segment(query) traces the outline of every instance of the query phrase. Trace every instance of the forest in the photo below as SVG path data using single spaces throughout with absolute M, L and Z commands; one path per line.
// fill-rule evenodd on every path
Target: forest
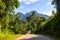
M 36 15 L 37 14 L 36 11 L 31 11 L 31 15 L 30 15 L 25 18 L 25 21 L 24 18 L 22 20 L 21 17 L 20 17 L 21 15 L 19 15 L 19 13 L 17 13 L 15 14 L 14 9 L 19 7 L 19 3 L 18 0 L 0 0 L 0 40 L 1 38 L 9 38 L 12 35 L 20 34 L 20 35 L 26 34 L 28 30 L 28 31 L 31 30 L 31 34 L 43 34 L 43 35 L 49 35 L 55 37 L 55 38 L 60 38 L 60 0 L 52 0 L 51 5 L 55 5 L 55 8 L 56 8 L 56 12 L 54 10 L 52 10 L 52 13 L 53 15 L 52 16 L 47 16 L 48 18 L 46 18 L 42 16 Z M 30 14 L 30 13 L 29 14 Z M 45 16 L 46 16 L 46 15 Z

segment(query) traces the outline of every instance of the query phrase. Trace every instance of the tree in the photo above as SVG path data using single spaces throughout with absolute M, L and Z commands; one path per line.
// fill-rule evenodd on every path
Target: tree
M 19 3 L 18 0 L 0 0 L 0 28 L 6 28 L 6 30 L 9 26 L 9 22 L 11 22 L 9 14 L 10 15 L 11 14 L 12 16 L 11 12 L 12 14 L 14 12 L 14 8 L 18 8 L 19 7 Z M 11 19 L 13 19 L 12 17 Z
M 42 22 L 46 20 L 44 19 L 46 18 L 35 15 L 35 11 L 33 11 L 31 15 L 28 17 L 27 16 L 28 26 L 27 26 L 29 31 L 30 29 L 32 33 L 40 32 L 39 31 L 39 29 Z M 36 14 L 37 14 L 37 13 L 36 12 Z
M 55 31 L 55 35 L 58 35 L 59 37 L 60 30 L 59 32 L 60 28 L 60 0 L 53 0 L 52 3 L 54 6 L 55 4 L 56 10 L 57 11 L 54 21 L 55 19 L 54 23 L 55 21 L 56 30 Z

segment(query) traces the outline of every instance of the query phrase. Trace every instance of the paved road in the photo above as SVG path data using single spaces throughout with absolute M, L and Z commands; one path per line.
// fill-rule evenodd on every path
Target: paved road
M 25 34 L 27 35 L 22 35 L 22 36 L 16 39 L 17 40 L 53 40 L 53 39 L 42 35 L 30 34 Z

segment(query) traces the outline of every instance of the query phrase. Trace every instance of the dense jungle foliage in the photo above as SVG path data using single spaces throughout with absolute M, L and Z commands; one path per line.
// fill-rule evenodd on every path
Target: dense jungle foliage
M 44 34 L 53 35 L 55 37 L 60 37 L 60 0 L 52 0 L 52 4 L 55 5 L 56 9 L 56 13 L 55 11 L 52 11 L 52 13 L 53 15 L 51 16 L 47 19 L 46 19 L 43 17 L 35 15 L 34 11 L 30 16 L 26 17 L 27 20 L 26 21 L 22 20 L 21 21 L 19 15 L 14 13 L 14 9 L 19 7 L 19 3 L 18 0 L 0 0 L 0 38 L 3 38 L 3 36 L 6 37 L 7 35 L 7 37 L 12 34 L 26 34 L 27 32 L 27 31 L 31 30 L 31 33 L 38 34 Z

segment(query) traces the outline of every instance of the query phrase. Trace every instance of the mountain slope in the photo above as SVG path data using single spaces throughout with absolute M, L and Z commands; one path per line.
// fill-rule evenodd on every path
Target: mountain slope
M 20 19 L 25 20 L 27 19 L 25 18 L 29 16 L 34 12 L 35 14 L 35 15 L 43 17 L 46 19 L 50 18 L 49 17 L 49 16 L 42 14 L 39 13 L 35 11 L 32 11 L 31 12 L 24 14 L 20 12 L 16 13 L 19 15 L 20 15 Z
M 35 15 L 43 17 L 47 19 L 48 18 L 50 17 L 47 15 L 41 14 L 35 11 L 32 11 L 30 12 L 25 14 L 26 18 L 27 17 L 33 13 L 34 12 L 35 14 Z

